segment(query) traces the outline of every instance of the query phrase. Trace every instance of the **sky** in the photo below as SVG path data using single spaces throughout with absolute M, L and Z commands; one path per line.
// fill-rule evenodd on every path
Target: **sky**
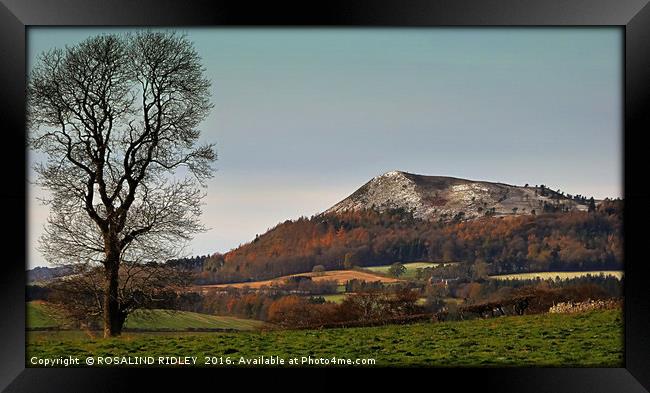
M 323 212 L 375 176 L 393 170 L 516 184 L 541 184 L 570 193 L 604 198 L 622 196 L 622 68 L 623 30 L 617 27 L 573 28 L 299 28 L 275 29 L 226 28 L 181 28 L 200 54 L 212 87 L 213 110 L 201 127 L 202 141 L 216 143 L 218 159 L 214 176 L 208 183 L 202 218 L 209 231 L 196 236 L 187 249 L 187 255 L 202 255 L 228 251 L 285 220 Z M 96 34 L 125 32 L 122 28 L 33 27 L 28 29 L 28 73 L 42 51 L 74 44 Z M 49 265 L 36 249 L 49 210 L 36 199 L 46 194 L 37 186 L 29 184 L 28 267 Z M 40 157 L 30 152 L 30 165 Z

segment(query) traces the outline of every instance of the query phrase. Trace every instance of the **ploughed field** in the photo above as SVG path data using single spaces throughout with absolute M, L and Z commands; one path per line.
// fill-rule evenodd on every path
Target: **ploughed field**
M 197 286 L 196 289 L 205 290 L 224 288 L 228 287 L 241 288 L 247 287 L 251 289 L 258 289 L 264 286 L 269 286 L 281 284 L 291 277 L 304 276 L 309 277 L 315 282 L 330 280 L 335 281 L 340 285 L 344 285 L 348 281 L 355 279 L 363 281 L 372 282 L 392 283 L 400 281 L 394 278 L 377 275 L 367 272 L 352 270 L 334 270 L 318 273 L 303 273 L 279 277 L 274 279 L 259 281 L 237 283 L 221 284 L 205 285 Z
M 64 356 L 77 356 L 82 358 L 86 356 L 155 356 L 197 356 L 197 365 L 204 365 L 206 357 L 228 357 L 237 364 L 241 358 L 249 359 L 276 356 L 286 359 L 294 357 L 330 358 L 374 358 L 377 366 L 546 366 L 623 367 L 623 318 L 621 310 L 599 310 L 574 314 L 545 314 L 437 323 L 315 330 L 295 330 L 245 331 L 232 333 L 210 332 L 142 333 L 128 332 L 117 338 L 105 339 L 92 337 L 81 331 L 29 331 L 27 341 L 27 367 L 31 357 L 52 358 Z

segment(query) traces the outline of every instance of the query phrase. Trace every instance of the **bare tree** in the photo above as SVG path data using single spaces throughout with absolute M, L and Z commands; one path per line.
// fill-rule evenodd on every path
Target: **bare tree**
M 76 45 L 43 53 L 30 74 L 28 86 L 28 122 L 30 129 L 29 145 L 45 158 L 35 166 L 39 184 L 51 193 L 44 202 L 50 205 L 50 216 L 41 243 L 41 250 L 51 263 L 103 264 L 103 321 L 105 337 L 119 335 L 129 306 L 119 300 L 120 264 L 145 264 L 177 256 L 193 234 L 204 230 L 199 220 L 204 181 L 211 176 L 211 163 L 217 158 L 213 145 L 197 145 L 200 134 L 198 127 L 210 112 L 210 81 L 206 78 L 198 54 L 186 37 L 167 32 L 142 32 L 130 35 L 103 35 L 90 38 Z
M 118 317 L 122 326 L 131 312 L 136 309 L 149 308 L 167 308 L 175 299 L 177 294 L 191 283 L 191 273 L 182 269 L 171 267 L 165 264 L 157 263 L 149 263 L 143 264 L 122 262 L 118 273 L 119 283 L 117 295 L 120 306 L 120 313 Z M 103 286 L 104 274 L 102 265 L 79 264 L 74 266 L 72 274 L 55 280 L 47 286 L 51 291 L 49 297 L 50 302 L 66 316 L 68 321 L 73 322 L 80 328 L 94 329 L 102 321 L 103 309 Z

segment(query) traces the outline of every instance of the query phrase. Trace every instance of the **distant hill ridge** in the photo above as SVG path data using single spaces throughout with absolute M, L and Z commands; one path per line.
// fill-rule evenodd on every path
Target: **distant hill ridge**
M 372 209 L 382 211 L 389 209 L 402 209 L 413 212 L 414 217 L 419 219 L 448 221 L 473 219 L 489 215 L 495 216 L 536 214 L 546 211 L 588 211 L 589 200 L 581 196 L 576 197 L 550 190 L 544 186 L 517 186 L 501 183 L 478 181 L 442 176 L 427 176 L 398 171 L 391 171 L 372 179 L 346 198 L 329 209 L 324 213 L 337 213 L 349 210 L 357 210 Z
M 27 275 L 27 279 L 28 283 L 39 281 L 46 281 L 51 280 L 55 278 L 64 277 L 73 274 L 74 269 L 74 265 L 63 265 L 65 266 L 45 267 L 41 267 L 41 266 L 26 270 Z
M 339 270 L 349 266 L 374 266 L 396 262 L 429 261 L 451 261 L 472 263 L 478 259 L 486 262 L 495 273 L 560 270 L 609 269 L 620 268 L 621 259 L 622 200 L 605 200 L 599 203 L 593 199 L 551 190 L 545 185 L 522 186 L 441 176 L 425 176 L 399 171 L 391 171 L 372 179 L 344 199 L 320 214 L 282 222 L 249 242 L 222 255 L 214 255 L 206 261 L 207 271 L 202 272 L 202 283 L 227 283 L 259 280 L 312 271 L 315 266 L 321 265 L 328 270 Z
M 622 261 L 622 201 L 606 199 L 599 203 L 593 199 L 551 190 L 544 185 L 522 186 L 441 176 L 427 176 L 398 171 L 392 171 L 373 178 L 350 195 L 327 210 L 310 218 L 288 219 L 227 253 L 166 261 L 172 265 L 196 272 L 196 284 L 215 284 L 263 280 L 293 274 L 311 272 L 315 266 L 321 265 L 328 270 L 339 270 L 351 266 L 371 266 L 408 261 L 452 261 L 473 263 L 477 258 L 490 264 L 493 271 L 500 274 L 530 271 L 619 269 Z M 29 278 L 44 278 L 49 269 L 38 268 L 28 272 Z

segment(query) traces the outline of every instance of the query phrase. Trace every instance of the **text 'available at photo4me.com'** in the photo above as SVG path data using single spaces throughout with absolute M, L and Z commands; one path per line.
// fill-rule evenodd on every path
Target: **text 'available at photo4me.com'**
M 224 366 L 353 366 L 371 366 L 376 364 L 376 360 L 371 358 L 318 357 L 306 356 L 295 357 L 263 356 L 248 357 L 220 356 L 99 356 L 78 357 L 72 356 L 53 358 L 34 357 L 29 358 L 29 365 L 39 367 L 59 367 L 104 366 L 116 367 L 125 366 L 172 366 L 176 367 L 191 366 L 211 366 L 215 367 Z

